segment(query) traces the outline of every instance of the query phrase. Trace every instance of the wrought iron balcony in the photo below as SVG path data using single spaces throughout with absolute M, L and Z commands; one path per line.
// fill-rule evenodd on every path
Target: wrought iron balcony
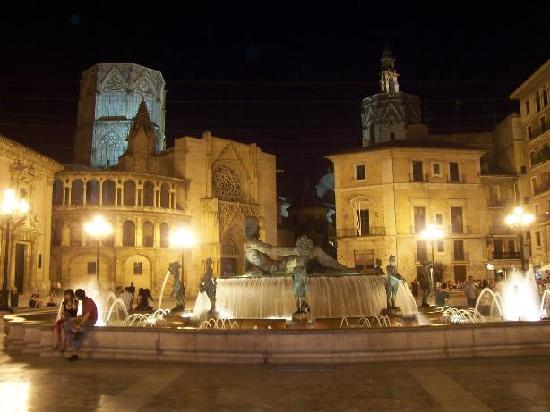
M 507 199 L 499 198 L 491 196 L 488 200 L 488 206 L 491 207 L 504 207 L 511 203 L 509 199 Z
M 518 234 L 512 229 L 508 226 L 503 224 L 494 224 L 489 227 L 489 235 L 493 236 L 497 235 L 507 235 L 511 236 L 516 235 Z
M 550 130 L 550 121 L 543 126 L 541 124 L 540 126 L 531 128 L 531 132 L 529 136 L 529 140 L 533 140 L 543 134 L 548 130 Z
M 550 181 L 548 182 L 544 182 L 535 186 L 533 189 L 534 195 L 540 195 L 550 190 Z
M 362 237 L 377 236 L 381 236 L 385 235 L 385 227 L 376 227 L 372 226 L 367 228 L 362 228 L 360 232 L 357 228 L 341 229 L 337 230 L 338 237 Z
M 494 252 L 493 254 L 493 258 L 494 260 L 503 259 L 516 259 L 520 260 L 521 256 L 520 252 Z

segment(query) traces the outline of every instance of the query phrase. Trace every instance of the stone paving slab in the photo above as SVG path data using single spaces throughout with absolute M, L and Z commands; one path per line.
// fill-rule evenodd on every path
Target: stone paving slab
M 538 357 L 473 359 L 334 365 L 223 365 L 172 364 L 163 362 L 87 360 L 71 363 L 61 358 L 38 358 L 24 355 L 8 356 L 4 354 L 0 366 L 0 411 L 56 411 L 67 409 L 82 411 L 333 411 L 397 410 L 402 411 L 457 411 L 464 412 L 473 410 L 540 411 L 550 410 L 550 357 Z

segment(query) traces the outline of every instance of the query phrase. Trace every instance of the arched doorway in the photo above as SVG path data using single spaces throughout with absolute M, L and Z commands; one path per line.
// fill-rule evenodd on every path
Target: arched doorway
M 147 289 L 152 289 L 152 279 L 151 274 L 152 274 L 150 261 L 146 256 L 140 255 L 134 255 L 129 257 L 128 257 L 124 265 L 124 285 L 129 286 L 132 282 L 136 289 L 142 288 Z M 137 291 L 136 296 L 137 298 Z

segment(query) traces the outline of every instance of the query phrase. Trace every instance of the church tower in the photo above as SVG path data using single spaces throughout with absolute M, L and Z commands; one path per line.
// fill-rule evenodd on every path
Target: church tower
M 145 103 L 149 117 L 155 128 L 157 137 L 155 148 L 156 153 L 165 150 L 165 103 L 166 97 L 165 82 L 160 72 L 133 63 L 99 63 L 84 71 L 82 76 L 78 106 L 77 128 L 75 136 L 74 159 L 75 163 L 101 168 L 115 166 L 118 162 L 119 157 L 125 153 L 128 147 L 127 137 L 141 102 Z
M 395 59 L 387 46 L 381 55 L 380 92 L 363 100 L 361 106 L 362 130 L 362 139 L 364 147 L 380 143 L 407 139 L 412 125 L 421 125 L 421 117 L 420 100 L 415 96 L 401 92 L 398 81 L 399 75 L 396 70 Z

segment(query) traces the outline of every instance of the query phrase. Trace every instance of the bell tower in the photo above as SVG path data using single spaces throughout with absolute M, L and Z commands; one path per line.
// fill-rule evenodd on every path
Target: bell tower
M 115 166 L 128 147 L 128 134 L 142 101 L 146 106 L 147 112 L 156 131 L 156 153 L 165 150 L 165 82 L 160 72 L 132 63 L 99 63 L 83 72 L 79 96 L 77 126 L 75 136 L 74 163 L 101 168 Z
M 410 126 L 421 124 L 421 117 L 420 100 L 416 96 L 401 92 L 398 80 L 399 75 L 396 70 L 395 59 L 390 50 L 387 46 L 381 56 L 380 90 L 377 94 L 364 98 L 361 105 L 362 131 L 362 141 L 364 147 L 370 146 L 381 143 L 407 139 Z
M 386 93 L 398 93 L 399 89 L 398 76 L 400 75 L 396 72 L 395 65 L 395 59 L 387 45 L 383 52 L 381 60 L 381 75 L 380 84 L 381 92 Z

